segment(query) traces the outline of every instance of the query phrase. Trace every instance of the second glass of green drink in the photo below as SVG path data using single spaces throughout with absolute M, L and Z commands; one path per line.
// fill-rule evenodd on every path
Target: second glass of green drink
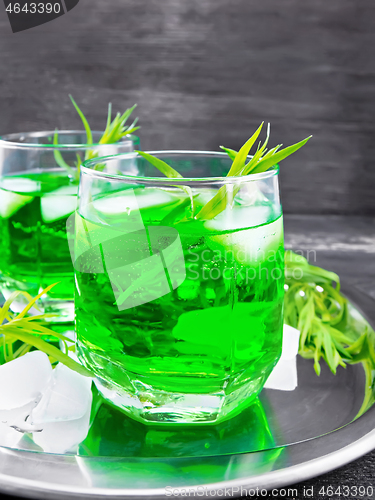
M 58 145 L 54 144 L 55 132 L 41 132 L 7 135 L 0 138 L 0 290 L 6 299 L 15 291 L 23 291 L 35 296 L 52 283 L 60 283 L 38 302 L 44 313 L 53 313 L 52 322 L 73 321 L 74 317 L 73 297 L 74 293 L 73 278 L 73 268 L 69 252 L 66 229 L 66 222 L 71 213 L 75 211 L 77 204 L 79 158 L 83 160 L 87 152 L 91 154 L 104 155 L 133 151 L 139 147 L 139 138 L 131 135 L 114 144 L 98 144 L 103 133 L 93 132 L 93 145 L 86 144 L 86 133 L 78 131 L 58 131 Z M 16 311 L 22 310 L 27 300 L 20 297 L 12 304 Z
M 251 403 L 259 393 L 281 354 L 283 317 L 284 273 L 283 221 L 278 188 L 278 169 L 243 177 L 225 177 L 232 163 L 225 153 L 168 151 L 151 153 L 181 174 L 183 178 L 166 178 L 149 161 L 135 153 L 84 162 L 81 172 L 79 207 L 76 215 L 74 260 L 76 291 L 75 299 L 78 354 L 82 362 L 96 374 L 98 387 L 105 397 L 137 420 L 146 423 L 217 423 L 236 414 Z M 139 175 L 130 173 L 135 163 Z

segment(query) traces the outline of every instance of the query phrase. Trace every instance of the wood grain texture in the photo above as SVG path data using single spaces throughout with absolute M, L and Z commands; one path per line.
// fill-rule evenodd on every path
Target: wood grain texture
M 347 465 L 327 474 L 322 475 L 314 479 L 286 487 L 291 489 L 296 488 L 300 495 L 295 499 L 302 498 L 309 498 L 303 496 L 303 491 L 313 490 L 314 496 L 310 497 L 314 500 L 322 500 L 328 498 L 334 500 L 342 500 L 343 496 L 343 491 L 349 491 L 343 488 L 344 486 L 348 487 L 350 494 L 346 498 L 353 499 L 373 500 L 375 494 L 371 494 L 371 486 L 374 490 L 375 451 L 374 451 Z M 333 489 L 333 491 L 338 493 L 329 496 L 325 495 L 318 495 L 323 486 L 325 492 L 330 485 Z M 370 495 L 355 495 L 355 486 L 358 489 L 361 485 Z M 363 492 L 363 489 L 358 491 Z M 339 494 L 341 488 L 341 495 Z
M 89 117 L 93 128 L 103 128 L 108 100 L 121 110 L 137 101 L 142 125 L 141 136 L 144 149 L 172 148 L 217 149 L 221 143 L 237 149 L 263 119 L 272 123 L 272 142 L 288 145 L 313 133 L 313 138 L 305 148 L 282 164 L 281 180 L 285 212 L 336 214 L 375 214 L 374 122 L 375 110 L 375 5 L 373 0 L 307 0 L 303 2 L 296 0 L 188 0 L 81 0 L 77 7 L 63 17 L 43 26 L 12 35 L 4 10 L 0 8 L 0 133 L 56 127 L 75 127 L 80 125 L 66 94 L 72 93 Z

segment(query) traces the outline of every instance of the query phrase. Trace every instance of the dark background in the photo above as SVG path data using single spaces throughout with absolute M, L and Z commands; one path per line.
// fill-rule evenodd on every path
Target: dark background
M 369 0 L 81 0 L 77 7 L 59 19 L 28 31 L 12 34 L 5 12 L 0 7 L 0 133 L 81 126 L 68 98 L 71 92 L 87 115 L 93 128 L 104 128 L 107 104 L 112 100 L 115 110 L 123 110 L 137 101 L 142 126 L 141 135 L 144 149 L 217 149 L 220 144 L 238 149 L 263 120 L 272 124 L 271 145 L 289 145 L 313 134 L 313 138 L 307 146 L 283 164 L 281 173 L 284 210 L 288 213 L 375 215 L 375 168 L 373 164 L 375 153 L 375 1 Z
M 318 263 L 347 274 L 353 282 L 367 281 L 367 290 L 375 290 L 375 4 L 374 0 L 80 0 L 79 5 L 56 21 L 13 35 L 4 9 L 0 6 L 0 134 L 55 128 L 82 128 L 68 97 L 71 92 L 95 130 L 104 128 L 108 101 L 112 101 L 115 111 L 122 111 L 137 101 L 142 128 L 140 132 L 143 149 L 174 149 L 217 150 L 220 143 L 235 149 L 240 147 L 263 120 L 272 124 L 271 146 L 280 143 L 289 145 L 313 134 L 313 138 L 304 148 L 282 164 L 281 182 L 284 210 L 287 215 L 286 234 L 288 245 L 294 247 L 302 242 L 318 249 Z M 354 463 L 313 481 L 317 485 L 371 485 L 375 469 L 375 452 Z

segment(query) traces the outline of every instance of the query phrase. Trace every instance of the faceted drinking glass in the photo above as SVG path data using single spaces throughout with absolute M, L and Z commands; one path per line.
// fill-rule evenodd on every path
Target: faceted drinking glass
M 249 405 L 259 393 L 281 354 L 283 314 L 284 272 L 283 220 L 278 187 L 278 169 L 244 177 L 225 177 L 231 165 L 230 159 L 222 153 L 169 151 L 151 153 L 179 172 L 184 178 L 167 178 L 139 154 L 131 154 L 86 161 L 81 170 L 78 210 L 76 214 L 74 251 L 77 348 L 81 361 L 96 374 L 96 383 L 103 396 L 137 420 L 147 423 L 215 423 L 233 416 Z
M 137 136 L 128 136 L 116 144 L 104 145 L 98 144 L 86 145 L 86 133 L 78 131 L 58 131 L 58 146 L 53 145 L 54 132 L 42 132 L 6 135 L 0 138 L 0 290 L 6 299 L 16 290 L 26 291 L 34 296 L 49 285 L 59 282 L 38 304 L 45 313 L 55 313 L 51 321 L 70 321 L 74 320 L 73 303 L 74 290 L 73 279 L 73 268 L 69 252 L 66 230 L 66 221 L 70 214 L 75 211 L 77 203 L 78 179 L 77 166 L 79 159 L 84 160 L 86 153 L 101 155 L 133 151 L 140 144 Z M 14 311 L 22 310 L 26 300 L 20 296 L 12 305 Z M 93 142 L 98 142 L 103 133 L 93 132 Z

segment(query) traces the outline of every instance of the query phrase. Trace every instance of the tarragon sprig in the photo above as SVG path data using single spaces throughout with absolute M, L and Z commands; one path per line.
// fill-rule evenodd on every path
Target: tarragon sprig
M 252 174 L 265 172 L 273 167 L 278 163 L 292 154 L 305 145 L 311 137 L 311 135 L 302 141 L 279 151 L 282 145 L 277 146 L 268 151 L 266 147 L 268 143 L 270 134 L 270 125 L 268 125 L 266 139 L 263 144 L 259 143 L 256 151 L 252 158 L 248 161 L 248 157 L 251 149 L 260 135 L 263 126 L 263 122 L 251 137 L 241 148 L 238 152 L 224 147 L 222 148 L 229 156 L 232 160 L 232 164 L 226 177 L 241 177 Z M 240 189 L 240 183 L 229 186 L 225 185 L 220 188 L 217 193 L 200 211 L 196 216 L 196 219 L 205 220 L 213 218 L 222 212 L 233 199 Z
M 155 167 L 164 175 L 169 178 L 175 178 L 180 179 L 184 177 L 162 160 L 147 153 L 138 150 L 138 154 L 144 158 Z M 195 208 L 194 205 L 194 199 L 192 191 L 189 186 L 176 186 L 182 189 L 186 193 L 190 200 L 190 204 L 191 214 L 193 217 Z
M 113 104 L 109 103 L 108 110 L 107 125 L 102 137 L 99 141 L 99 144 L 110 144 L 118 142 L 121 138 L 125 136 L 133 133 L 141 127 L 135 125 L 138 123 L 138 118 L 135 118 L 131 125 L 127 126 L 126 123 L 128 119 L 131 115 L 134 110 L 137 106 L 137 104 L 130 108 L 126 110 L 123 114 L 117 113 L 116 117 L 112 120 L 112 105 Z
M 324 359 L 334 375 L 339 365 L 344 366 L 348 363 L 354 363 L 366 360 L 370 362 L 375 370 L 375 333 L 368 324 L 364 324 L 362 333 L 354 330 L 349 312 L 349 303 L 346 297 L 340 293 L 340 280 L 337 274 L 309 264 L 305 258 L 290 251 L 285 252 L 285 281 L 286 285 L 284 318 L 284 322 L 296 328 L 301 332 L 299 353 L 302 357 L 314 359 L 314 366 L 316 373 L 320 374 L 320 360 Z
M 52 315 L 47 314 L 27 315 L 32 307 L 38 310 L 37 302 L 43 295 L 53 288 L 56 284 L 49 286 L 39 294 L 33 298 L 26 292 L 22 291 L 17 291 L 13 292 L 0 309 L 0 344 L 5 362 L 11 361 L 27 353 L 33 348 L 37 349 L 47 354 L 52 364 L 57 362 L 61 362 L 69 368 L 85 376 L 92 377 L 92 373 L 68 355 L 68 342 L 72 341 L 63 335 L 50 329 L 43 325 L 43 321 Z M 12 302 L 21 296 L 26 298 L 29 302 L 20 313 L 16 314 L 10 310 Z M 54 346 L 51 342 L 55 341 L 60 339 L 65 347 L 65 352 Z
M 106 127 L 102 136 L 99 141 L 100 145 L 117 143 L 119 141 L 124 137 L 133 133 L 140 128 L 137 124 L 138 118 L 133 121 L 131 125 L 126 125 L 127 121 L 133 112 L 137 105 L 136 104 L 127 110 L 122 114 L 118 113 L 112 121 L 112 104 L 109 102 Z M 60 151 L 56 150 L 54 152 L 55 161 L 58 165 L 66 170 L 71 178 L 75 181 L 79 180 L 80 167 L 83 161 L 79 154 L 77 154 L 77 159 L 75 163 L 76 169 L 75 170 L 65 162 Z M 93 137 L 91 129 L 87 119 L 71 95 L 70 98 L 74 106 L 82 121 L 86 134 L 86 145 L 89 146 L 93 144 Z M 85 160 L 96 158 L 99 154 L 93 149 L 86 149 L 85 156 Z M 59 145 L 58 138 L 58 131 L 56 128 L 54 136 L 53 144 L 57 146 Z
M 255 132 L 241 148 L 238 152 L 232 149 L 221 146 L 233 162 L 226 177 L 243 177 L 252 174 L 264 172 L 270 169 L 305 145 L 312 135 L 301 141 L 280 151 L 281 144 L 267 151 L 267 146 L 270 134 L 270 125 L 268 125 L 266 139 L 263 144 L 259 143 L 256 152 L 249 161 L 249 154 L 251 149 L 257 140 L 263 127 L 263 122 Z M 241 181 L 237 181 L 221 187 L 213 198 L 208 202 L 197 212 L 194 209 L 194 202 L 191 194 L 192 213 L 191 217 L 197 220 L 207 220 L 212 219 L 222 212 L 226 207 L 232 203 L 234 198 L 240 189 Z M 165 175 L 170 178 L 181 178 L 184 177 L 166 163 L 146 153 L 138 152 Z M 182 189 L 187 189 L 187 187 L 178 186 Z
M 320 361 L 324 360 L 335 375 L 339 365 L 344 367 L 348 364 L 362 363 L 366 376 L 364 400 L 357 416 L 362 415 L 375 401 L 374 375 L 375 371 L 375 332 L 364 319 L 360 322 L 350 314 L 350 305 L 347 299 L 340 293 L 340 281 L 337 274 L 309 264 L 305 258 L 290 251 L 285 252 L 285 276 L 286 290 L 284 304 L 284 322 L 300 330 L 301 334 L 300 339 L 299 353 L 302 357 L 314 360 L 315 371 L 319 375 L 321 370 Z

